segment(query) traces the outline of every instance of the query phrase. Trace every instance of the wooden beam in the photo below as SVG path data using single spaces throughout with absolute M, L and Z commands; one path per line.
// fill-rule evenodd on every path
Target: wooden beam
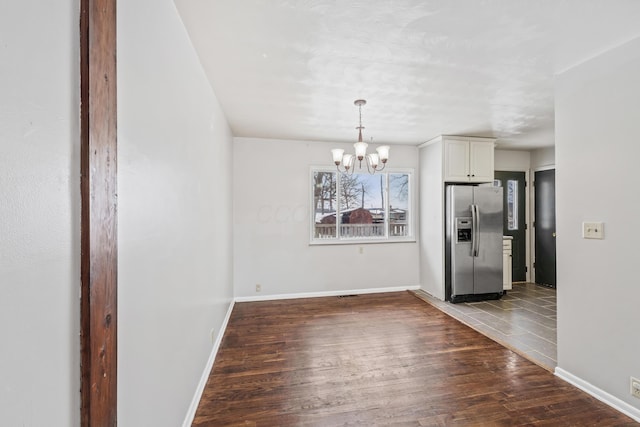
M 81 90 L 81 426 L 117 426 L 117 195 L 116 60 L 116 0 L 81 0 L 80 24 Z

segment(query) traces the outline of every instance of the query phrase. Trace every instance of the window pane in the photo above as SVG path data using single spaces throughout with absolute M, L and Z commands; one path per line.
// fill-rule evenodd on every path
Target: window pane
M 518 180 L 507 180 L 507 220 L 508 230 L 518 230 L 518 203 L 517 205 L 518 197 Z
M 319 239 L 336 239 L 336 211 L 337 207 L 336 190 L 336 182 L 337 176 L 336 172 L 320 172 L 316 171 L 313 175 L 314 207 L 315 218 L 314 231 L 314 238 Z
M 409 182 L 409 174 L 389 174 L 389 236 L 394 237 L 403 236 L 409 236 L 408 224 Z
M 385 174 L 355 174 L 351 175 L 340 174 L 340 216 L 339 220 L 340 228 L 339 232 L 340 238 L 346 239 L 359 238 L 380 238 L 385 236 L 384 224 L 385 220 L 384 211 L 385 178 Z

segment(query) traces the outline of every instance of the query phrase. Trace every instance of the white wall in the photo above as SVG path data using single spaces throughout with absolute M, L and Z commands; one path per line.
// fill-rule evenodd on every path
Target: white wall
M 416 242 L 348 245 L 309 245 L 310 227 L 310 166 L 331 166 L 330 148 L 352 149 L 352 144 L 342 144 L 243 138 L 235 138 L 234 151 L 234 287 L 236 297 L 243 297 L 403 286 L 416 286 L 418 282 L 418 248 Z M 417 169 L 417 148 L 393 145 L 391 149 L 389 167 Z M 258 294 L 255 290 L 255 284 L 262 284 L 262 291 Z M 359 247 L 363 247 L 363 254 L 359 254 Z
M 420 171 L 420 237 L 419 241 L 420 247 L 420 288 L 443 301 L 445 297 L 444 256 L 444 194 L 443 171 L 443 142 L 436 142 L 419 149 Z
M 531 151 L 531 166 L 532 170 L 539 168 L 551 166 L 555 165 L 555 147 L 546 147 Z
M 233 295 L 232 274 L 232 202 L 231 191 L 232 135 L 171 0 L 136 0 L 118 3 L 118 17 L 119 259 L 119 359 L 118 405 L 120 426 L 176 426 L 182 423 L 208 358 L 212 345 L 210 329 L 218 331 Z
M 0 8 L 0 177 L 0 335 L 2 340 L 0 352 L 0 426 L 79 426 L 79 310 L 80 258 L 79 125 L 79 39 L 78 28 L 79 6 L 77 1 L 51 2 L 43 0 L 4 2 Z
M 640 208 L 638 162 L 640 152 L 640 37 L 635 40 L 579 65 L 558 76 L 556 84 L 556 165 L 557 212 L 558 338 L 558 364 L 560 368 L 611 394 L 636 408 L 640 408 L 640 400 L 630 396 L 629 376 L 640 378 L 640 343 L 638 331 L 640 291 L 638 271 L 640 229 L 635 226 Z M 605 240 L 585 240 L 580 237 L 582 221 L 604 221 Z
M 494 169 L 498 171 L 529 171 L 531 161 L 530 159 L 531 155 L 529 151 L 505 150 L 495 150 L 494 165 Z

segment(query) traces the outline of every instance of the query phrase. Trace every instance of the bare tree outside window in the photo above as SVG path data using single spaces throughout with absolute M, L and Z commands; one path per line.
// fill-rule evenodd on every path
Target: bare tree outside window
M 357 174 L 351 175 L 342 174 L 340 177 L 340 200 L 342 209 L 347 209 L 354 208 L 360 201 L 365 189 L 362 189 Z
M 408 198 L 409 174 L 389 174 L 389 178 L 391 193 L 391 197 L 394 197 L 398 200 L 406 201 Z
M 389 236 L 407 236 L 409 231 L 408 228 L 408 222 L 409 180 L 409 175 L 405 173 L 400 174 L 389 174 L 389 185 L 390 189 L 389 193 Z
M 316 172 L 314 175 L 314 201 L 316 212 L 325 213 L 334 211 L 336 191 L 336 172 Z
M 313 174 L 314 207 L 313 212 L 315 225 L 314 238 L 321 239 L 329 239 L 337 237 L 336 210 L 337 205 L 336 201 L 337 189 L 337 172 L 328 172 L 318 171 Z

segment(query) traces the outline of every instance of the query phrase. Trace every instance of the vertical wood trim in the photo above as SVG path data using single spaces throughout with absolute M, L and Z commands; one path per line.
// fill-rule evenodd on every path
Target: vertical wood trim
M 81 422 L 82 426 L 117 426 L 117 178 L 116 29 L 116 0 L 80 0 L 81 137 Z

